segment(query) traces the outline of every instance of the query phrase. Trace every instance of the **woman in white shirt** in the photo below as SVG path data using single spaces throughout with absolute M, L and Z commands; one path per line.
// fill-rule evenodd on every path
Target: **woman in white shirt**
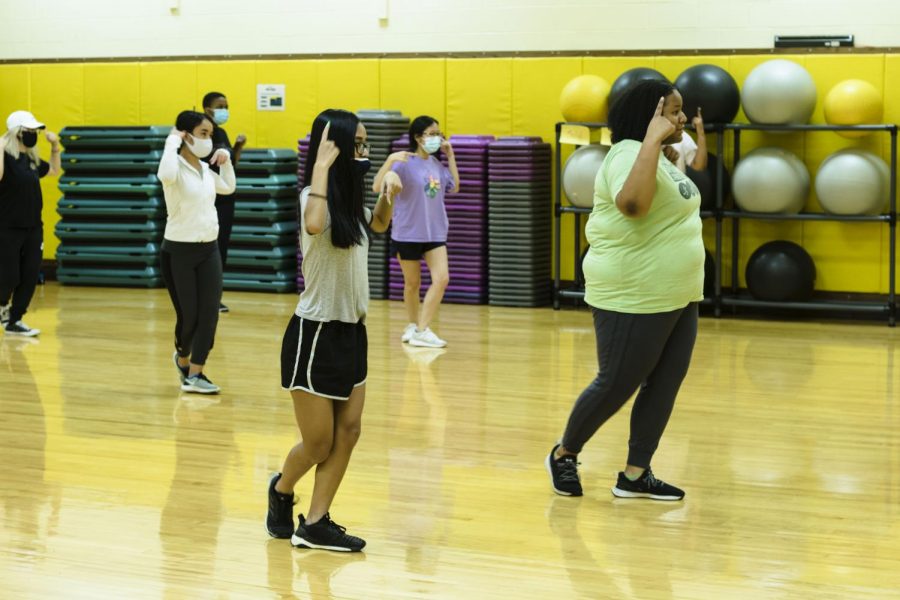
M 305 288 L 283 338 L 281 358 L 282 387 L 290 391 L 302 441 L 294 446 L 286 457 L 282 473 L 276 473 L 269 483 L 267 530 L 272 537 L 290 539 L 294 546 L 339 551 L 361 551 L 366 541 L 348 534 L 330 518 L 329 510 L 348 465 L 353 448 L 359 438 L 367 372 L 367 336 L 365 322 L 369 298 L 367 265 L 370 232 L 386 232 L 392 218 L 391 196 L 400 190 L 399 179 L 393 172 L 384 179 L 387 192 L 380 197 L 373 210 L 364 207 L 365 187 L 364 176 L 370 165 L 365 127 L 353 113 L 341 110 L 326 110 L 314 120 L 305 170 L 306 182 L 300 198 L 300 224 Z M 293 517 L 294 487 L 302 476 L 314 468 L 316 472 L 307 517 L 301 514 L 295 531 Z
M 167 139 L 157 175 L 162 184 L 168 213 L 161 256 L 162 271 L 176 314 L 174 362 L 178 370 L 183 391 L 207 394 L 217 393 L 221 390 L 202 373 L 214 341 L 222 292 L 222 264 L 217 244 L 218 222 L 215 206 L 216 194 L 233 194 L 236 184 L 234 171 L 228 150 L 217 150 L 209 162 L 220 167 L 220 173 L 216 173 L 200 158 L 208 156 L 212 150 L 213 123 L 205 114 L 193 111 L 184 111 L 178 115 L 175 127 Z

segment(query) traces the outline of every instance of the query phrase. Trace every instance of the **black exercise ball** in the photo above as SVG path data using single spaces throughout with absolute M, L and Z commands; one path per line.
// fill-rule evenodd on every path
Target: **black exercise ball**
M 703 293 L 705 298 L 713 298 L 715 291 L 715 278 L 716 264 L 712 253 L 708 249 L 705 252 L 704 276 Z
M 730 123 L 736 116 L 740 106 L 740 92 L 737 84 L 731 75 L 720 67 L 708 64 L 699 64 L 686 69 L 675 81 L 675 85 L 682 94 L 683 102 L 683 110 L 689 122 L 696 116 L 698 106 L 702 108 L 702 116 L 706 124 L 719 123 Z
M 759 247 L 751 256 L 747 264 L 745 275 L 749 290 L 755 299 L 771 301 L 802 301 L 809 300 L 813 293 L 816 274 L 815 265 L 810 255 L 797 243 L 780 240 L 766 243 Z
M 608 104 L 611 109 L 615 102 L 619 98 L 632 86 L 640 81 L 649 80 L 654 80 L 669 83 L 668 79 L 659 72 L 651 68 L 641 67 L 637 67 L 624 72 L 615 80 L 611 88 L 608 99 Z
M 697 171 L 688 166 L 686 169 L 686 175 L 694 182 L 701 194 L 701 204 L 700 209 L 705 211 L 714 210 L 716 206 L 716 197 L 717 165 L 719 160 L 717 156 L 713 154 L 708 154 L 707 165 L 706 169 L 702 171 Z M 727 204 L 727 200 L 731 189 L 731 180 L 730 175 L 727 169 L 723 167 L 723 207 Z

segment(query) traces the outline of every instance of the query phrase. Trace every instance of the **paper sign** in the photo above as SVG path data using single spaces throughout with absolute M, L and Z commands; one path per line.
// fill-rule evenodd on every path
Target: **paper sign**
M 285 84 L 257 84 L 257 109 L 260 111 L 285 111 Z

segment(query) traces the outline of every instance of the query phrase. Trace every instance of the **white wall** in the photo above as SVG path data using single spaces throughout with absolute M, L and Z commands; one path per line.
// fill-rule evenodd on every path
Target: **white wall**
M 551 51 L 588 50 L 760 49 L 772 47 L 774 35 L 855 34 L 857 46 L 900 47 L 900 0 L 359 0 L 0 0 L 0 59 L 28 59 L 224 55 Z

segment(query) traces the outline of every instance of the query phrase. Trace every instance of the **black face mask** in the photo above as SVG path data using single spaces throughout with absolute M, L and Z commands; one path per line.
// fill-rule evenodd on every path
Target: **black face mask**
M 22 132 L 21 136 L 21 140 L 24 146 L 28 148 L 32 148 L 36 145 L 38 137 L 36 132 Z
M 354 172 L 360 177 L 364 177 L 366 173 L 370 170 L 371 165 L 371 161 L 367 158 L 358 158 L 354 160 Z

